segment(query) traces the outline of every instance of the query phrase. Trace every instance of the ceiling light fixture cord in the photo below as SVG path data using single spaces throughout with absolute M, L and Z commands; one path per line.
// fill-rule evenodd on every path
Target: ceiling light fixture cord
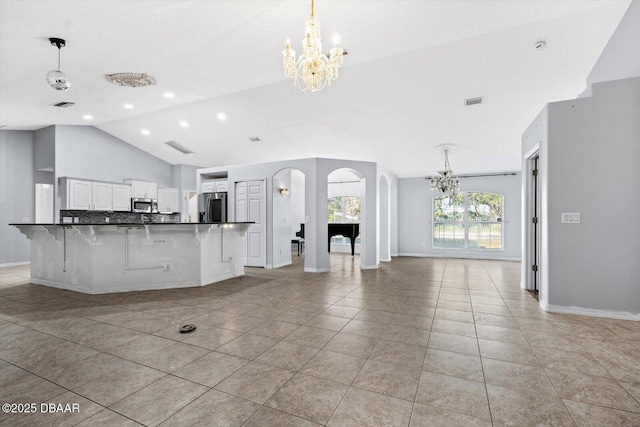
M 295 52 L 291 47 L 290 41 L 287 40 L 285 48 L 282 52 L 283 66 L 285 77 L 293 79 L 295 85 L 303 91 L 317 92 L 338 78 L 338 70 L 342 65 L 344 56 L 347 52 L 339 46 L 338 40 L 334 38 L 335 46 L 330 50 L 329 55 L 322 54 L 322 42 L 319 22 L 315 17 L 315 1 L 311 0 L 311 14 L 307 19 L 305 25 L 305 37 L 302 42 L 302 54 L 298 59 Z

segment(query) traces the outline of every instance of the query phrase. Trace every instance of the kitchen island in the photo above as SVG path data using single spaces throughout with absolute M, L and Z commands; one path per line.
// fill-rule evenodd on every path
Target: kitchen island
M 112 223 L 14 224 L 31 242 L 31 283 L 91 294 L 97 294 L 201 286 L 239 276 L 244 275 L 244 234 L 251 223 L 233 223 L 144 223 L 120 224 Z

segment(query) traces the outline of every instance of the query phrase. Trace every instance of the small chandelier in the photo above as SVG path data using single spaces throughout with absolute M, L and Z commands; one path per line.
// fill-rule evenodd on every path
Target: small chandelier
M 459 187 L 459 180 L 453 177 L 453 173 L 450 166 L 448 158 L 448 153 L 452 147 L 448 146 L 443 149 L 445 157 L 445 166 L 444 170 L 438 171 L 439 176 L 431 178 L 430 187 L 431 191 L 438 190 L 444 193 L 449 193 L 453 195 L 457 194 Z
M 305 37 L 302 42 L 302 54 L 297 60 L 295 51 L 291 49 L 290 40 L 287 39 L 286 46 L 282 53 L 284 73 L 286 78 L 292 78 L 295 84 L 303 91 L 309 90 L 313 92 L 319 91 L 325 86 L 338 78 L 338 71 L 343 62 L 343 56 L 348 53 L 338 45 L 340 39 L 334 38 L 335 46 L 331 49 L 328 56 L 322 53 L 322 45 L 319 22 L 314 15 L 314 0 L 311 0 L 311 15 L 306 19 L 305 28 Z
M 50 43 L 58 48 L 58 64 L 57 69 L 49 71 L 46 76 L 47 82 L 53 89 L 61 91 L 67 91 L 71 87 L 71 83 L 69 79 L 65 73 L 60 70 L 60 52 L 61 48 L 66 46 L 66 40 L 59 38 L 49 38 Z

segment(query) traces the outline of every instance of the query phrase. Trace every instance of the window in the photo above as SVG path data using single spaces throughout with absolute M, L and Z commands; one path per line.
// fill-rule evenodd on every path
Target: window
M 475 192 L 461 193 L 452 196 L 446 195 L 433 198 L 433 248 L 449 248 L 495 250 L 503 250 L 503 196 L 499 194 Z
M 349 196 L 339 196 L 335 197 L 328 198 L 328 223 L 360 223 L 360 206 L 361 200 L 359 197 Z
M 328 199 L 328 223 L 360 223 L 360 214 L 361 200 L 359 197 L 351 196 L 337 196 Z M 331 239 L 331 244 L 345 245 L 346 246 L 350 245 L 348 238 L 341 236 L 333 236 Z M 358 236 L 355 242 L 356 245 L 360 244 L 360 237 Z

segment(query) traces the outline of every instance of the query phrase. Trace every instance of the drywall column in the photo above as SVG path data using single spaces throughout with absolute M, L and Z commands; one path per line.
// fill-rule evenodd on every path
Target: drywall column
M 305 175 L 305 264 L 304 271 L 309 272 L 329 272 L 329 256 L 327 250 L 328 229 L 327 228 L 327 173 L 319 174 L 317 163 L 315 159 L 315 165 L 311 171 Z

